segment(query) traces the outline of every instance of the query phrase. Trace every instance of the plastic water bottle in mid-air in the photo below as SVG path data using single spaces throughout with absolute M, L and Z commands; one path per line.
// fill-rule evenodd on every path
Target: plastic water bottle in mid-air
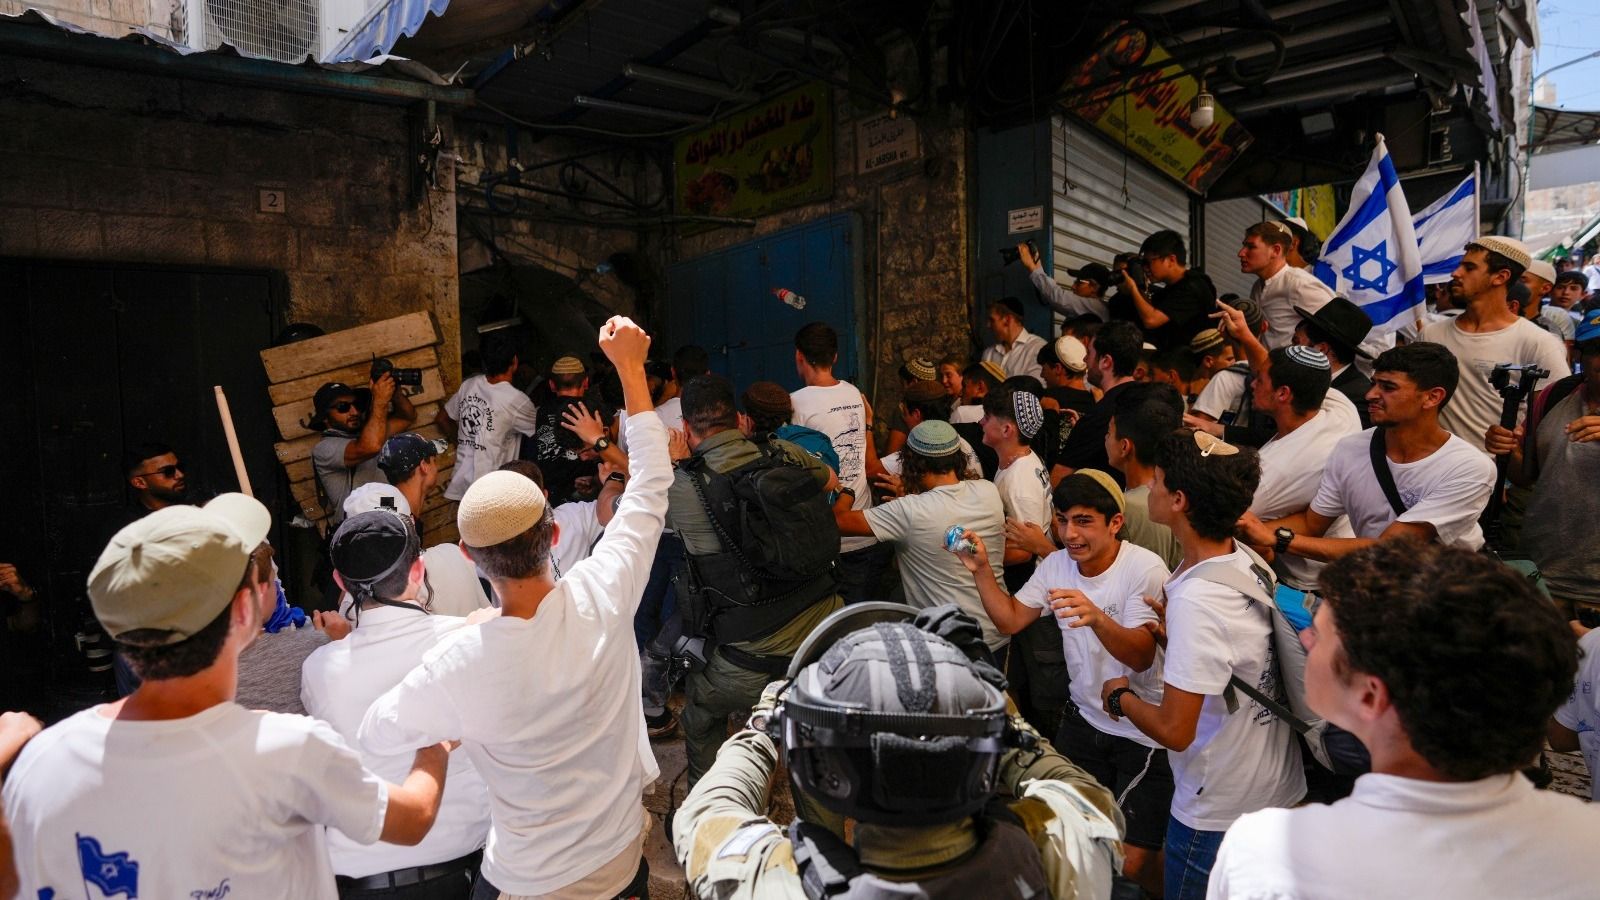
M 800 310 L 806 308 L 806 299 L 792 291 L 784 288 L 775 288 L 772 293 L 783 302 L 795 309 Z

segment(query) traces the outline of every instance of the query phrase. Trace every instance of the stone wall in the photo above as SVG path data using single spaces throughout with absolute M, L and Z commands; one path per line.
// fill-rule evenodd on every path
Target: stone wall
M 862 217 L 866 246 L 861 248 L 865 290 L 862 319 L 866 324 L 862 385 L 877 410 L 889 411 L 898 403 L 900 388 L 897 372 L 905 352 L 913 347 L 935 359 L 947 353 L 972 354 L 976 349 L 971 336 L 969 234 L 970 137 L 959 109 L 918 117 L 921 157 L 866 175 L 857 174 L 856 119 L 881 113 L 880 107 L 858 105 L 844 90 L 835 91 L 835 187 L 832 199 L 760 218 L 755 229 L 725 228 L 678 239 L 674 248 L 679 259 L 687 259 L 838 212 L 853 211 Z
M 175 26 L 180 33 L 188 15 L 183 0 L 0 0 L 0 15 L 19 15 L 31 7 L 56 19 L 100 34 L 119 37 L 134 29 L 145 28 L 164 37 L 171 37 Z
M 455 194 L 451 167 L 445 162 L 438 186 L 411 198 L 410 115 L 404 108 L 12 57 L 0 63 L 0 167 L 0 256 L 234 268 L 281 272 L 287 321 L 310 321 L 330 331 L 417 310 L 432 311 L 444 337 L 440 364 L 451 382 L 459 369 Z M 285 213 L 261 212 L 259 192 L 265 188 L 283 192 Z

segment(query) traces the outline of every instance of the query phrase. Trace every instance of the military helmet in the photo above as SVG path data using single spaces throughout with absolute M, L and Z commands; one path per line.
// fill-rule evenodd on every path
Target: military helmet
M 795 788 L 828 810 L 864 822 L 889 825 L 925 825 L 957 821 L 978 811 L 994 794 L 998 762 L 1007 748 L 1020 742 L 1008 718 L 1003 682 L 996 684 L 996 672 L 973 662 L 959 646 L 917 625 L 919 611 L 898 604 L 872 603 L 843 608 L 823 622 L 797 653 L 790 671 L 792 680 L 768 723 L 768 733 L 781 742 Z

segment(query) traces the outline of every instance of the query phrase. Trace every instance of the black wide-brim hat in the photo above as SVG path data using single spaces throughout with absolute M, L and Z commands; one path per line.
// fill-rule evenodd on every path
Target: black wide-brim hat
M 1296 313 L 1303 319 L 1315 325 L 1332 339 L 1364 358 L 1371 358 L 1371 354 L 1359 348 L 1374 326 L 1371 320 L 1361 308 L 1345 297 L 1336 295 L 1319 309 L 1313 312 L 1298 306 L 1294 307 Z

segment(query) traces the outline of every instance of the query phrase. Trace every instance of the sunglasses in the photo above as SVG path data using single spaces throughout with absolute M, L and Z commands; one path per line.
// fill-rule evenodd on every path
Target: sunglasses
M 173 478 L 177 473 L 186 470 L 182 462 L 164 466 L 149 472 L 140 473 L 135 477 L 146 477 L 158 474 L 165 478 Z
M 347 413 L 358 405 L 352 401 L 341 401 L 334 404 L 330 407 L 333 411 L 340 413 Z

